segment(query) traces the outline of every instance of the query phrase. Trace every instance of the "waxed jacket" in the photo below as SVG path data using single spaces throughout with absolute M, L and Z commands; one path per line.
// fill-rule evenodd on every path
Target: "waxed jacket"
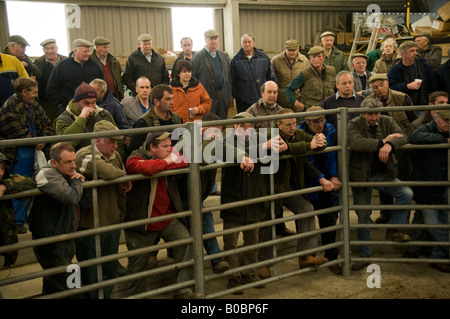
M 442 49 L 440 46 L 436 45 L 430 45 L 424 50 L 417 49 L 418 56 L 424 59 L 430 67 L 434 70 L 441 64 L 442 56 Z
M 276 76 L 272 69 L 271 62 L 268 56 L 260 49 L 254 48 L 254 54 L 249 60 L 242 49 L 242 47 L 236 54 L 231 61 L 232 91 L 232 95 L 235 99 L 243 102 L 248 105 L 255 103 L 261 96 L 261 87 L 265 82 L 270 80 L 276 82 Z
M 232 203 L 243 200 L 266 196 L 268 189 L 268 174 L 261 174 L 261 163 L 255 163 L 253 172 L 244 172 L 239 165 L 230 166 L 222 168 L 221 185 L 221 204 Z M 238 222 L 254 222 L 263 219 L 266 215 L 269 208 L 269 202 L 262 201 L 256 204 L 243 206 L 221 210 L 220 217 L 224 220 Z M 252 154 L 255 148 L 258 148 L 258 143 L 249 142 L 256 138 L 261 138 L 254 130 L 252 134 L 245 142 L 245 149 L 240 149 L 248 154 Z M 227 135 L 225 141 L 227 147 L 233 147 L 238 145 L 236 136 L 231 137 Z
M 287 100 L 285 93 L 285 88 L 289 83 L 292 80 L 303 70 L 310 66 L 310 63 L 307 57 L 299 53 L 298 54 L 296 59 L 292 65 L 289 62 L 284 51 L 283 52 L 273 57 L 271 61 L 273 70 L 274 70 L 276 76 L 278 87 L 278 92 L 277 103 L 282 107 L 286 107 L 290 108 L 296 112 L 296 107 Z M 297 100 L 300 100 L 300 91 L 296 90 L 295 92 Z
M 174 103 L 173 107 L 173 111 L 181 117 L 184 123 L 189 122 L 196 120 L 200 120 L 202 116 L 210 111 L 212 103 L 212 101 L 203 85 L 194 77 L 191 78 L 187 87 L 187 91 L 185 91 L 178 77 L 173 78 L 171 81 L 170 86 L 173 90 L 173 99 Z M 192 107 L 197 107 L 199 111 L 193 118 L 190 117 L 189 108 L 194 108 Z
M 417 181 L 446 181 L 448 177 L 447 174 L 447 149 L 438 148 L 436 149 L 418 149 L 414 150 L 413 165 L 411 176 L 412 180 Z M 447 143 L 450 134 L 441 132 L 437 127 L 436 122 L 433 120 L 418 127 L 411 135 L 411 144 L 432 144 Z M 443 186 L 434 186 L 432 187 L 419 186 L 413 187 L 414 193 L 414 200 L 423 204 L 446 204 L 446 197 L 447 187 Z
M 393 147 L 389 157 L 385 174 L 385 180 L 391 180 L 397 176 L 397 160 L 395 153 L 401 146 L 407 143 L 407 137 L 391 116 L 381 115 L 376 131 L 376 138 L 372 137 L 369 127 L 362 114 L 349 122 L 348 127 L 348 145 L 350 149 L 349 170 L 349 175 L 350 181 L 361 182 L 367 181 L 370 175 L 374 153 L 378 151 L 383 146 L 381 140 L 393 133 L 398 133 L 403 134 L 403 137 L 392 138 L 389 142 Z
M 327 65 L 334 67 L 336 74 L 343 70 L 347 70 L 348 72 L 349 68 L 348 63 L 345 55 L 344 52 L 338 49 L 334 46 L 333 46 L 331 50 L 329 57 L 325 55 L 324 64 Z
M 130 54 L 126 62 L 125 68 L 122 76 L 123 82 L 135 96 L 136 80 L 142 76 L 147 77 L 150 81 L 152 88 L 159 84 L 164 84 L 168 85 L 170 80 L 169 75 L 164 58 L 152 49 L 152 56 L 150 64 L 139 48 L 137 50 Z

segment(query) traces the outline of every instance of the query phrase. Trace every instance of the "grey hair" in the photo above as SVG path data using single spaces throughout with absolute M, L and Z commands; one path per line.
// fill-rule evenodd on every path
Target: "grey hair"
M 379 108 L 383 107 L 383 105 L 381 101 L 379 99 L 375 98 L 365 98 L 363 102 L 361 103 L 360 107 L 363 108 Z
M 384 53 L 384 48 L 385 44 L 389 43 L 393 44 L 395 49 L 399 48 L 397 43 L 394 39 L 390 38 L 389 38 L 385 40 L 384 40 L 381 45 L 381 49 Z
M 241 38 L 241 45 L 242 43 L 245 39 L 250 38 L 254 41 L 255 41 L 254 35 L 251 33 L 245 33 Z
M 347 74 L 353 77 L 352 73 L 350 71 L 344 70 L 342 71 L 341 71 L 337 74 L 335 78 L 335 82 L 338 83 L 340 78 L 341 77 L 346 74 Z
M 414 41 L 408 40 L 404 42 L 399 46 L 399 48 L 400 52 L 404 52 L 413 47 L 417 47 L 417 45 Z

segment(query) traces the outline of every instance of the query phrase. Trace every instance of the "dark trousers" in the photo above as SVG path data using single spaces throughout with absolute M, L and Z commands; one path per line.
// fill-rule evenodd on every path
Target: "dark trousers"
M 77 238 L 76 241 L 76 254 L 78 261 L 83 261 L 96 258 L 95 240 L 95 236 L 87 236 L 89 237 Z M 117 253 L 119 244 L 120 234 L 120 230 L 100 234 L 101 256 L 104 256 Z M 81 268 L 81 277 L 82 285 L 88 285 L 98 282 L 97 265 Z M 103 281 L 109 280 L 117 277 L 117 260 L 113 260 L 102 264 L 102 271 Z M 98 290 L 93 290 L 85 293 L 84 297 L 87 299 L 98 299 L 99 297 Z M 113 285 L 103 288 L 104 296 L 105 299 L 110 299 L 111 293 L 114 287 Z
M 61 266 L 67 266 L 72 264 L 72 259 L 74 256 L 75 246 L 74 241 L 66 241 L 40 246 L 33 247 L 34 253 L 43 270 Z M 63 291 L 68 290 L 67 279 L 70 273 L 66 272 L 65 272 L 43 277 L 43 283 L 42 294 L 46 295 Z

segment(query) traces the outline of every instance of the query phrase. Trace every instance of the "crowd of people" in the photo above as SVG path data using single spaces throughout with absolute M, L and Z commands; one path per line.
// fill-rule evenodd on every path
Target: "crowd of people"
M 258 117 L 346 108 L 365 108 L 363 113 L 348 112 L 349 177 L 351 182 L 447 181 L 447 151 L 443 149 L 406 151 L 400 148 L 407 143 L 436 144 L 449 142 L 449 110 L 379 112 L 382 107 L 448 104 L 449 62 L 441 64 L 442 48 L 431 45 L 430 35 L 420 34 L 398 45 L 395 36 L 386 36 L 378 49 L 366 54 L 356 53 L 348 58 L 335 45 L 335 33 L 327 31 L 320 35 L 321 45 L 313 46 L 304 56 L 296 39 L 287 39 L 282 52 L 270 59 L 262 49 L 256 47 L 254 34 L 246 33 L 241 38 L 241 49 L 231 58 L 218 48 L 219 32 L 207 29 L 204 49 L 192 52 L 192 39 L 185 37 L 180 40 L 182 50 L 170 73 L 163 57 L 153 49 L 153 35 L 143 33 L 137 37 L 138 48 L 128 56 L 123 71 L 117 58 L 109 53 L 111 41 L 101 36 L 92 41 L 77 38 L 68 57 L 60 55 L 54 38 L 41 41 L 44 55 L 32 61 L 24 52 L 29 43 L 19 35 L 11 36 L 5 52 L 0 54 L 0 139 L 12 139 L 94 132 L 113 132 L 111 137 L 95 138 L 95 150 L 90 146 L 90 139 L 2 148 L 0 155 L 0 195 L 35 188 L 44 193 L 33 198 L 1 201 L 1 246 L 17 242 L 17 234 L 26 233 L 28 225 L 34 239 L 149 218 L 167 217 L 125 230 L 126 244 L 130 251 L 166 242 L 190 238 L 191 218 L 171 219 L 167 215 L 189 209 L 189 191 L 185 174 L 98 186 L 99 219 L 94 218 L 91 188 L 83 188 L 83 182 L 95 179 L 110 180 L 133 174 L 151 176 L 163 171 L 188 167 L 188 160 L 172 146 L 179 142 L 164 126 L 202 120 L 202 148 L 224 153 L 240 165 L 223 167 L 221 171 L 221 190 L 217 189 L 217 169 L 201 171 L 201 202 L 211 195 L 219 195 L 223 204 L 263 197 L 269 193 L 269 174 L 262 173 L 268 165 L 252 156 L 262 149 L 268 154 L 291 155 L 311 154 L 281 160 L 273 177 L 276 194 L 321 185 L 322 191 L 275 200 L 275 218 L 281 218 L 285 208 L 297 215 L 335 206 L 339 203 L 340 182 L 336 152 L 316 152 L 337 144 L 338 119 L 336 114 L 304 115 L 279 120 L 255 121 Z M 272 247 L 268 246 L 242 254 L 210 259 L 215 274 L 230 270 L 227 287 L 237 294 L 244 292 L 239 286 L 271 277 L 271 263 L 238 273 L 232 269 L 272 258 Z M 96 258 L 95 235 L 34 247 L 36 258 L 44 269 L 70 264 L 75 256 L 80 261 Z M 413 202 L 424 204 L 447 204 L 447 186 L 401 187 L 374 187 L 379 192 L 381 204 L 409 205 Z M 268 200 L 221 210 L 224 230 L 273 219 Z M 448 211 L 433 209 L 416 210 L 412 219 L 410 209 L 382 211 L 376 223 L 406 224 L 448 224 Z M 298 262 L 300 268 L 317 267 L 339 257 L 338 248 L 326 249 L 324 258 L 317 254 L 319 237 L 313 235 L 297 239 L 297 251 L 301 253 Z M 127 268 L 117 261 L 102 263 L 103 279 L 141 272 L 158 259 L 156 250 L 129 257 Z M 385 240 L 403 242 L 417 240 L 448 241 L 448 230 L 442 229 L 401 231 L 388 226 Z M 408 246 L 403 256 L 413 258 L 426 253 L 432 266 L 443 272 L 450 272 L 450 263 L 432 262 L 434 258 L 449 258 L 447 250 L 439 245 L 427 251 L 420 247 Z M 296 219 L 294 232 L 282 222 L 276 224 L 276 236 L 289 236 L 315 230 L 316 222 L 314 216 Z M 67 290 L 67 272 L 43 277 L 43 295 Z M 118 253 L 120 230 L 100 234 L 101 256 Z M 244 247 L 272 239 L 271 227 L 243 230 Z M 215 121 L 227 119 L 233 99 L 238 111 L 232 118 L 240 120 L 226 137 Z M 351 187 L 355 205 L 370 205 L 373 187 Z M 193 245 L 186 244 L 167 251 L 177 263 L 193 259 Z M 336 225 L 338 212 L 317 215 L 320 229 Z M 97 267 L 91 265 L 81 271 L 83 285 L 97 282 Z M 174 298 L 202 298 L 191 286 L 174 290 Z M 180 283 L 194 278 L 193 266 L 178 269 L 174 280 Z M 224 251 L 237 248 L 239 232 L 223 235 Z M 145 278 L 128 282 L 131 295 L 147 291 Z M 161 127 L 157 132 L 129 135 L 120 134 L 121 129 Z M 203 240 L 207 255 L 221 252 L 216 238 Z M 372 223 L 371 209 L 357 209 L 358 224 Z M 215 232 L 211 212 L 203 215 L 203 234 Z M 321 241 L 324 245 L 336 242 L 336 231 L 321 233 Z M 358 227 L 357 240 L 371 241 L 371 229 Z M 360 257 L 371 257 L 372 247 L 366 244 L 359 246 Z M 9 252 L 5 257 L 5 266 L 13 266 L 18 252 Z M 96 289 L 78 297 L 100 298 Z M 362 270 L 369 263 L 359 262 L 352 265 L 353 270 Z M 341 265 L 335 264 L 328 268 L 335 274 L 342 273 Z M 103 298 L 110 298 L 113 286 L 103 288 Z M 132 96 L 124 97 L 124 87 L 133 92 Z M 271 135 L 271 128 L 279 128 L 279 134 Z M 47 163 L 35 160 L 43 155 Z

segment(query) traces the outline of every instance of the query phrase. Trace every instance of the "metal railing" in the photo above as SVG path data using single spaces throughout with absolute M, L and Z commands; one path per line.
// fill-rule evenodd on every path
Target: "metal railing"
M 184 267 L 195 267 L 195 280 L 167 285 L 127 298 L 143 298 L 161 294 L 185 287 L 194 286 L 196 291 L 203 294 L 207 298 L 216 298 L 243 289 L 288 278 L 312 270 L 307 268 L 285 273 L 278 273 L 277 264 L 286 260 L 332 248 L 339 248 L 341 257 L 320 266 L 325 267 L 341 263 L 344 277 L 351 274 L 351 262 L 363 260 L 382 262 L 404 262 L 406 258 L 363 258 L 351 256 L 351 246 L 368 244 L 379 245 L 450 246 L 448 242 L 415 242 L 399 243 L 387 241 L 375 241 L 365 242 L 350 239 L 350 231 L 361 227 L 374 229 L 392 227 L 414 229 L 446 228 L 450 230 L 450 225 L 422 225 L 412 224 L 400 225 L 366 224 L 362 225 L 350 223 L 350 211 L 357 209 L 423 209 L 427 208 L 448 209 L 450 205 L 410 205 L 406 206 L 390 205 L 350 205 L 350 187 L 361 187 L 381 185 L 387 182 L 350 182 L 348 172 L 347 119 L 348 113 L 368 111 L 368 109 L 354 109 L 341 108 L 331 110 L 259 117 L 250 120 L 254 122 L 298 118 L 307 115 L 337 114 L 338 120 L 337 134 L 338 140 L 337 145 L 318 152 L 308 152 L 302 156 L 337 151 L 339 175 L 342 184 L 339 205 L 325 209 L 274 219 L 274 208 L 273 201 L 297 195 L 301 195 L 324 190 L 321 186 L 274 194 L 273 175 L 270 179 L 270 194 L 267 196 L 201 208 L 200 172 L 204 170 L 217 169 L 236 164 L 228 163 L 217 163 L 204 166 L 191 161 L 188 168 L 165 171 L 152 176 L 130 175 L 109 181 L 94 179 L 83 184 L 85 188 L 93 188 L 94 218 L 97 226 L 99 209 L 96 188 L 106 185 L 179 174 L 188 174 L 189 210 L 165 216 L 150 218 L 89 229 L 61 235 L 21 242 L 11 245 L 0 247 L 0 253 L 19 250 L 89 236 L 95 235 L 97 258 L 76 263 L 81 268 L 96 265 L 99 276 L 98 283 L 92 284 L 49 295 L 33 296 L 37 298 L 63 298 L 93 290 L 99 290 L 99 296 L 103 299 L 102 288 L 127 282 L 133 280 L 147 280 L 148 277 L 157 276 L 165 272 L 172 272 Z M 156 222 L 185 217 L 191 218 L 191 238 L 163 243 L 101 257 L 99 238 L 100 234 L 115 230 L 120 230 Z M 193 257 L 190 261 L 170 264 L 138 273 L 103 281 L 101 273 L 101 264 L 107 262 L 142 254 L 170 248 L 186 244 L 193 244 Z M 271 219 L 232 229 L 225 229 L 208 234 L 202 234 L 202 214 L 235 207 L 258 203 L 262 201 L 271 201 Z M 116 132 L 88 133 L 0 141 L 0 147 L 42 144 L 90 138 L 93 152 L 96 138 L 150 133 L 163 129 L 169 131 L 179 128 L 186 128 L 190 133 L 192 154 L 196 153 L 194 138 L 199 123 L 186 123 L 186 124 L 123 130 Z M 212 255 L 205 255 L 203 251 L 203 240 L 261 227 L 272 227 L 272 240 L 217 253 Z M 224 257 L 234 254 L 241 254 L 268 246 L 273 247 L 273 258 L 253 264 L 231 269 L 221 274 L 206 274 L 204 263 L 214 258 Z M 340 217 L 337 225 L 287 237 L 275 238 L 275 224 L 291 221 L 338 211 Z M 273 276 L 264 280 L 217 292 L 205 294 L 207 281 L 232 275 L 232 274 L 267 265 L 274 265 Z M 335 243 L 320 246 L 314 249 L 285 254 L 278 257 L 276 246 L 301 238 L 322 234 L 330 231 L 340 232 Z M 0 287 L 17 283 L 59 273 L 66 272 L 66 265 L 53 268 L 0 279 Z M 370 111 L 383 111 L 448 109 L 450 105 L 439 106 L 387 107 Z M 441 182 L 419 182 L 415 181 L 401 182 L 397 185 L 420 186 L 450 186 L 449 180 Z M 43 194 L 37 189 L 4 196 L 0 200 L 7 200 L 15 198 L 38 196 Z M 216 127 L 248 122 L 248 118 L 214 121 Z M 404 145 L 404 149 L 427 148 L 449 148 L 448 143 L 433 145 Z M 407 259 L 414 262 L 431 262 L 428 258 Z M 432 262 L 447 262 L 450 260 L 446 259 Z M 279 158 L 284 159 L 292 157 L 288 155 Z M 212 125 L 208 122 L 200 125 Z

